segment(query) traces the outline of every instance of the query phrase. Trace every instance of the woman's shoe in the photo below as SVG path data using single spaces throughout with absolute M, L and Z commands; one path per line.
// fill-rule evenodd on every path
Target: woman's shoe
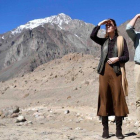
M 116 137 L 119 139 L 124 139 L 124 137 L 121 130 L 116 130 Z
M 122 133 L 122 117 L 118 117 L 116 116 L 115 120 L 116 118 L 116 137 L 119 139 L 124 139 L 124 137 Z
M 108 123 L 108 116 L 103 116 L 102 118 L 103 132 L 102 137 L 105 139 L 109 138 L 109 134 Z
M 104 139 L 108 139 L 109 137 L 109 131 L 107 130 L 103 130 L 103 132 L 102 136 Z

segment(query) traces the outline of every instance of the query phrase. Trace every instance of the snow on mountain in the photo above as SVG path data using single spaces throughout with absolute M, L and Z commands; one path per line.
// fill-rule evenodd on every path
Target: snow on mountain
M 37 27 L 41 25 L 43 26 L 43 24 L 48 23 L 60 25 L 59 26 L 62 30 L 62 25 L 63 23 L 68 24 L 72 19 L 68 16 L 63 13 L 59 14 L 57 16 L 53 16 L 42 19 L 37 19 L 30 21 L 24 25 L 21 25 L 14 30 L 10 32 L 13 34 L 13 35 L 19 33 L 23 32 L 22 31 L 22 30 L 27 29 L 32 29 Z

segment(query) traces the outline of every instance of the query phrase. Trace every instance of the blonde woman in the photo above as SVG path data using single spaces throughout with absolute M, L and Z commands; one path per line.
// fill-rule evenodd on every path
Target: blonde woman
M 129 112 L 128 109 L 126 102 L 122 85 L 122 74 L 120 68 L 120 62 L 126 63 L 129 59 L 129 54 L 127 46 L 125 39 L 123 40 L 124 42 L 124 47 L 122 55 L 118 58 L 117 41 L 118 33 L 116 24 L 115 20 L 111 19 L 107 19 L 100 22 L 99 23 L 93 30 L 90 36 L 90 38 L 98 44 L 101 45 L 101 56 L 97 71 L 99 74 L 99 93 L 98 106 L 97 115 L 102 117 L 103 132 L 102 137 L 106 139 L 109 138 L 108 115 L 109 116 L 115 115 L 116 123 L 116 137 L 120 139 L 123 139 L 124 137 L 122 133 L 122 121 L 124 117 L 126 117 Z M 105 25 L 106 27 L 106 34 L 105 38 L 99 38 L 97 35 L 101 25 Z

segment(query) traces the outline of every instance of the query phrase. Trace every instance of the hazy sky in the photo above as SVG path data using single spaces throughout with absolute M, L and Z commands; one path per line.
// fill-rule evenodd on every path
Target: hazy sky
M 140 0 L 132 0 L 134 1 L 126 0 L 76 0 L 0 0 L 0 19 L 1 17 L 0 24 L 0 34 L 11 30 L 17 27 L 26 23 L 31 20 L 36 19 L 48 17 L 53 15 L 57 15 L 60 13 L 64 13 L 68 15 L 73 19 L 77 19 L 82 20 L 88 23 L 91 23 L 95 25 L 100 21 L 103 20 L 107 18 L 111 18 L 115 19 L 118 25 L 119 25 L 132 18 L 136 15 L 134 14 L 140 13 Z

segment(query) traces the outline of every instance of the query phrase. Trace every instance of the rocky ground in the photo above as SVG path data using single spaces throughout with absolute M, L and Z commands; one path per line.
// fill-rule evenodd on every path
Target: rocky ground
M 90 55 L 76 54 L 70 54 L 65 56 L 61 59 L 54 60 L 41 66 L 34 70 L 34 72 L 0 83 L 1 88 L 0 91 L 0 135 L 0 140 L 98 140 L 102 139 L 102 127 L 101 123 L 99 119 L 96 115 L 97 110 L 98 90 L 98 76 L 99 76 L 96 72 L 98 61 L 97 59 Z M 125 139 L 131 140 L 134 139 L 138 139 L 136 134 L 137 130 L 136 114 L 135 101 L 135 93 L 133 79 L 133 72 L 134 62 L 129 62 L 126 64 L 127 76 L 129 84 L 129 96 L 126 98 L 130 113 L 123 122 L 123 132 L 125 135 Z M 109 139 L 113 140 L 117 139 L 115 136 L 115 123 L 111 117 L 109 122 L 110 130 L 110 137 Z

